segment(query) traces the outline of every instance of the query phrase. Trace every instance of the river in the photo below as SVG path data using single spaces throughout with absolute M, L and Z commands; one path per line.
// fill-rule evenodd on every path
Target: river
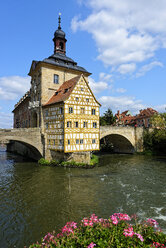
M 79 221 L 84 217 L 94 213 L 101 217 L 107 218 L 112 214 L 116 212 L 121 212 L 130 214 L 136 214 L 142 218 L 147 217 L 155 218 L 160 224 L 164 231 L 166 230 L 166 158 L 162 157 L 154 157 L 134 155 L 101 155 L 99 167 L 92 169 L 76 169 L 41 166 L 34 162 L 25 160 L 20 156 L 7 153 L 2 147 L 0 150 L 0 247 L 7 248 L 12 248 L 14 247 L 21 248 L 41 239 L 46 233 L 53 230 L 57 230 L 61 227 L 68 221 Z

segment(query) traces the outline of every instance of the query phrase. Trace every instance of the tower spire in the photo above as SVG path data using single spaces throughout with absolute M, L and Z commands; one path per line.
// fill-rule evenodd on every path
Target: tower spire
M 65 54 L 66 54 L 66 43 L 67 41 L 65 37 L 65 33 L 61 28 L 61 13 L 59 13 L 58 22 L 58 29 L 55 31 L 53 40 L 54 44 L 54 54 L 58 53 Z
M 58 26 L 59 31 L 61 28 L 61 13 L 59 13 L 58 22 L 59 25 Z

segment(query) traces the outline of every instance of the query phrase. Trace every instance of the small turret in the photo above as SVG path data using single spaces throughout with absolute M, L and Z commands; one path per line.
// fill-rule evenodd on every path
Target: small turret
M 58 25 L 58 29 L 55 31 L 53 40 L 54 44 L 54 54 L 59 53 L 64 54 L 65 56 L 66 52 L 66 43 L 67 41 L 65 37 L 65 33 L 61 28 L 61 15 L 59 12 Z

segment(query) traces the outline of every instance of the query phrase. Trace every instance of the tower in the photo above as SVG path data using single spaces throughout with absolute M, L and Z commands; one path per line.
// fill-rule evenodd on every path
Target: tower
M 65 33 L 61 28 L 61 14 L 59 14 L 58 23 L 59 23 L 58 27 L 59 28 L 55 31 L 53 40 L 54 44 L 54 54 L 59 53 L 64 54 L 65 56 L 66 52 L 66 43 L 67 41 L 65 37 Z

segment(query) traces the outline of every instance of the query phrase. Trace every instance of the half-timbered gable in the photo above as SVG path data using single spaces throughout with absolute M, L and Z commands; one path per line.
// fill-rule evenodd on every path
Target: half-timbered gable
M 74 88 L 69 97 L 65 102 L 65 110 L 64 114 L 65 116 L 65 120 L 64 124 L 65 128 L 64 142 L 65 146 L 64 145 L 65 152 L 84 151 L 90 151 L 99 149 L 99 107 L 100 105 L 95 98 L 90 88 L 88 83 L 82 74 L 82 76 L 78 80 Z

